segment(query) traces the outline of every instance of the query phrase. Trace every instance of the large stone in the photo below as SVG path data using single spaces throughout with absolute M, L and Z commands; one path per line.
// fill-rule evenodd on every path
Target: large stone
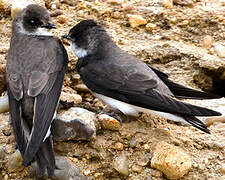
M 128 15 L 128 19 L 130 24 L 132 28 L 138 27 L 138 26 L 147 24 L 146 18 L 145 20 L 142 16 L 138 15 Z
M 154 168 L 155 168 L 161 171 L 170 179 L 178 179 L 182 177 L 189 172 L 189 171 L 192 166 L 192 161 L 190 155 L 185 152 L 181 149 L 173 145 L 171 145 L 165 142 L 161 142 L 157 144 L 153 153 L 153 156 L 151 160 L 151 167 Z
M 53 123 L 52 124 L 51 130 L 53 137 L 54 140 L 58 141 L 77 140 L 90 140 L 95 131 L 94 130 L 94 129 L 90 127 L 80 119 L 76 118 L 76 119 L 66 121 L 59 119 L 54 119 Z
M 55 180 L 88 180 L 88 178 L 83 175 L 79 170 L 79 169 L 72 164 L 67 158 L 63 157 L 60 157 L 62 156 L 54 158 L 56 159 L 56 164 L 57 168 L 55 169 L 54 176 L 50 179 Z M 30 177 L 34 177 L 33 178 L 37 177 L 36 166 L 37 168 L 36 163 L 33 163 L 29 171 Z M 45 177 L 47 177 L 47 174 L 45 174 Z
M 73 120 L 77 119 L 77 126 L 75 125 L 71 127 L 75 128 L 73 127 L 83 127 L 83 130 L 88 130 L 90 132 L 89 135 L 88 134 L 86 138 L 89 137 L 90 134 L 94 136 L 91 137 L 95 138 L 96 136 L 96 130 L 95 123 L 94 121 L 96 117 L 95 118 L 95 113 L 92 112 L 85 109 L 76 107 L 73 107 L 68 110 L 60 114 L 59 114 L 58 118 L 65 121 L 70 122 Z M 74 135 L 75 140 L 77 136 L 78 135 L 79 137 L 79 134 L 75 134 Z M 75 129 L 73 130 L 71 130 L 75 133 Z M 65 129 L 62 129 L 62 131 L 65 131 Z M 93 133 L 90 133 L 92 132 L 93 130 Z M 79 118 L 79 123 L 78 121 Z

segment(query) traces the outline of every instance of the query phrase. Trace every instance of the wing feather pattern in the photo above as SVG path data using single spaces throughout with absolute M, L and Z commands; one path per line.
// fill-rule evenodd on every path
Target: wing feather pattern
M 13 109 L 13 111 L 10 111 L 10 115 L 14 132 L 17 145 L 19 150 L 20 150 L 22 157 L 24 157 L 24 155 L 26 148 L 27 143 L 25 138 L 24 131 L 22 125 L 21 111 L 20 102 L 15 99 L 9 87 L 9 85 L 7 85 L 9 101 L 9 105 L 10 109 Z
M 109 69 L 113 66 L 117 66 L 113 68 L 118 70 L 120 73 L 121 66 L 114 64 L 110 64 L 101 66 L 99 63 L 97 68 L 92 68 L 96 66 L 90 64 L 80 69 L 80 73 L 85 84 L 93 91 L 99 94 L 102 94 L 109 97 L 120 100 L 126 103 L 157 111 L 160 111 L 174 114 L 196 116 L 206 116 L 221 115 L 217 112 L 206 108 L 204 108 L 179 101 L 161 92 L 157 88 L 157 79 L 147 76 L 141 72 L 136 69 L 133 74 L 128 74 L 123 70 L 123 78 L 116 78 L 122 75 L 114 71 L 113 75 L 109 73 L 108 69 Z M 136 76 L 140 78 L 132 78 Z M 132 65 L 130 68 L 134 68 Z M 104 71 L 100 70 L 104 68 Z M 129 69 L 129 67 L 125 69 Z
M 37 162 L 40 175 L 44 174 L 46 167 L 50 178 L 53 175 L 55 166 L 54 154 L 51 139 L 51 137 L 47 138 L 43 141 L 50 126 L 57 106 L 62 86 L 68 60 L 67 52 L 59 39 L 54 37 L 34 37 L 27 36 L 20 39 L 21 44 L 17 48 L 17 55 L 12 55 L 12 49 L 9 50 L 9 54 L 7 60 L 7 77 L 10 111 L 12 122 L 17 144 L 23 157 L 23 165 L 29 165 L 31 161 L 35 158 Z M 23 127 L 23 122 L 28 125 L 28 133 L 29 137 L 25 136 L 25 127 Z M 32 51 L 26 46 L 35 46 L 40 51 Z M 18 52 L 24 52 L 24 49 L 28 51 L 25 56 Z
M 54 80 L 55 80 L 54 83 L 53 87 L 49 86 L 51 87 L 51 89 L 46 91 L 49 93 L 43 93 L 45 94 L 40 93 L 39 95 L 35 97 L 35 102 L 34 123 L 34 127 L 31 132 L 30 139 L 25 152 L 23 165 L 26 165 L 31 161 L 38 150 L 40 145 L 42 142 L 51 124 L 53 116 L 55 112 L 58 101 L 59 98 L 65 71 L 61 71 L 63 72 L 57 72 L 53 74 L 50 75 L 49 81 Z M 52 84 L 52 83 L 53 82 L 46 83 L 50 85 Z M 57 75 L 57 78 L 53 77 Z

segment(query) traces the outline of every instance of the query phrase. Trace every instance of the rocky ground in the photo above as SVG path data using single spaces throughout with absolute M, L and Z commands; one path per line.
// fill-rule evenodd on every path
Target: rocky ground
M 143 115 L 136 119 L 129 119 L 120 124 L 115 118 L 97 114 L 107 106 L 92 96 L 84 85 L 75 70 L 76 58 L 72 53 L 70 47 L 66 46 L 70 59 L 63 89 L 61 101 L 74 107 L 70 109 L 61 108 L 58 117 L 66 119 L 77 118 L 75 122 L 76 132 L 65 130 L 65 137 L 61 139 L 56 136 L 54 146 L 57 157 L 58 168 L 55 179 L 133 179 L 137 180 L 151 179 L 225 179 L 225 117 L 219 118 L 210 118 L 205 120 L 212 134 L 205 134 L 190 126 L 184 126 L 153 115 Z M 91 18 L 96 20 L 100 24 L 104 26 L 114 40 L 121 48 L 145 62 L 169 74 L 170 78 L 186 86 L 213 92 L 225 96 L 225 0 L 219 0 L 150 0 L 105 0 L 88 1 L 58 0 L 32 0 L 49 9 L 53 22 L 57 24 L 55 35 L 60 36 L 68 33 L 69 29 L 82 20 Z M 15 142 L 8 115 L 6 111 L 0 115 L 0 179 L 35 179 L 35 174 L 30 167 L 25 168 L 21 166 L 21 157 L 15 149 Z M 9 0 L 0 0 L 0 93 L 5 96 L 5 66 L 10 37 L 12 18 L 23 2 L 16 0 L 12 6 Z M 207 107 L 220 111 L 225 115 L 225 98 L 215 100 L 200 101 L 194 100 L 186 100 L 190 103 Z M 6 101 L 0 97 L 0 104 Z

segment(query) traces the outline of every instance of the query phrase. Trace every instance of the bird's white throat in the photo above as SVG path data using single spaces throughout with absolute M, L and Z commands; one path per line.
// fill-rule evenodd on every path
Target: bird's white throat
M 71 42 L 70 43 L 71 48 L 75 55 L 79 58 L 83 58 L 87 56 L 88 54 L 87 50 L 77 47 L 77 45 L 75 43 Z
M 51 33 L 48 29 L 44 28 L 41 27 L 37 28 L 37 30 L 33 32 L 26 31 L 23 26 L 22 23 L 17 24 L 19 25 L 20 33 L 28 35 L 44 36 L 53 36 L 52 31 Z

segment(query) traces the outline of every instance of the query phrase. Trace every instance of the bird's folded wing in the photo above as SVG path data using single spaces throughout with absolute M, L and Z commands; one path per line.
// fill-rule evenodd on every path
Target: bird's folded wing
M 156 89 L 157 85 L 157 80 L 145 75 L 137 69 L 132 70 L 134 67 L 120 68 L 122 67 L 115 64 L 110 64 L 106 66 L 98 66 L 93 68 L 93 66 L 85 66 L 85 68 L 82 68 L 80 72 L 82 76 L 84 83 L 93 91 L 100 94 L 134 105 L 153 110 L 177 114 L 182 114 L 194 116 L 203 116 L 220 115 L 220 113 L 204 108 L 199 107 L 192 105 L 173 99 L 173 98 L 163 94 Z
M 40 145 L 43 141 L 50 126 L 55 112 L 61 91 L 67 64 L 68 60 L 67 54 L 65 50 L 60 41 L 59 42 L 59 47 L 55 56 L 51 57 L 51 53 L 47 58 L 52 58 L 53 64 L 50 64 L 48 71 L 48 73 L 44 72 L 43 73 L 35 71 L 30 78 L 28 87 L 29 87 L 28 91 L 31 96 L 35 97 L 34 113 L 33 122 L 33 127 L 30 136 L 28 144 L 25 151 L 24 160 L 23 164 L 26 165 L 32 160 L 38 150 Z
M 22 157 L 24 157 L 24 153 L 27 145 L 27 141 L 26 141 L 24 132 L 22 126 L 21 111 L 20 102 L 15 99 L 10 88 L 8 84 L 7 83 L 8 95 L 9 99 L 10 115 L 14 132 L 16 141 L 17 142 L 17 146 L 21 153 Z

